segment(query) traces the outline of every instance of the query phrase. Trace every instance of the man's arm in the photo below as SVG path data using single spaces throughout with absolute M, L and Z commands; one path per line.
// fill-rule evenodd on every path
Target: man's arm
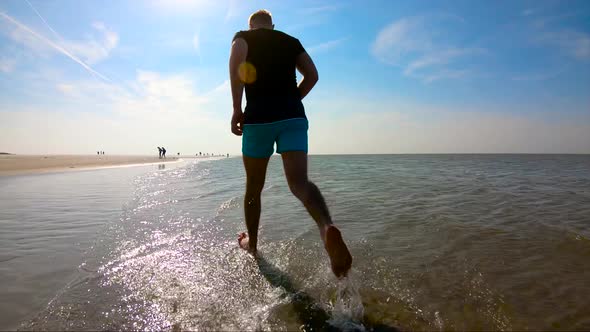
M 232 128 L 232 132 L 237 135 L 241 135 L 242 131 L 242 117 L 243 119 L 242 110 L 242 101 L 244 86 L 244 84 L 240 78 L 239 73 L 239 69 L 241 64 L 245 63 L 248 50 L 248 46 L 246 42 L 243 38 L 238 38 L 233 41 L 229 61 L 229 68 L 231 87 L 233 105 Z
M 319 78 L 317 70 L 311 58 L 307 52 L 303 52 L 297 56 L 296 61 L 296 65 L 297 69 L 303 76 L 303 78 L 299 84 L 298 87 L 302 99 L 310 92 L 317 82 Z

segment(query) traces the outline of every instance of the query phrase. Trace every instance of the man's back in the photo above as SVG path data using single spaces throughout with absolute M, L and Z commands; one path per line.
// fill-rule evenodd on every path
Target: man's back
M 244 123 L 266 123 L 293 118 L 305 118 L 305 114 L 297 84 L 295 71 L 297 56 L 306 51 L 297 39 L 279 31 L 263 28 L 237 32 L 234 39 L 241 38 L 245 40 L 248 46 L 248 50 L 246 60 L 247 62 L 242 69 L 246 74 L 244 78 L 247 105 L 244 116 Z
M 319 77 L 315 65 L 298 40 L 282 32 L 275 31 L 270 12 L 261 9 L 249 17 L 249 31 L 239 31 L 234 38 L 230 55 L 229 66 L 232 94 L 233 110 L 231 129 L 234 134 L 242 137 L 242 147 L 243 159 L 247 179 L 244 200 L 244 213 L 248 234 L 242 232 L 237 239 L 240 247 L 255 255 L 257 251 L 258 233 L 261 209 L 261 193 L 264 186 L 267 166 L 276 144 L 276 151 L 282 156 L 285 175 L 291 191 L 304 205 L 318 226 L 324 246 L 330 258 L 332 270 L 338 278 L 346 276 L 352 264 L 352 258 L 338 228 L 334 226 L 324 199 L 319 190 L 308 178 L 307 172 L 308 132 L 308 124 L 301 100 L 308 94 L 317 82 Z M 245 87 L 247 98 L 246 112 L 242 112 L 242 99 Z M 301 82 L 297 85 L 295 73 L 296 68 L 303 76 Z

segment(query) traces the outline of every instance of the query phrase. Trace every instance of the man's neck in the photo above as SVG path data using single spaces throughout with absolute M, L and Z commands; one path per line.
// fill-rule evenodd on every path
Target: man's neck
M 259 30 L 264 29 L 269 30 L 273 30 L 273 27 L 265 26 L 262 26 L 258 27 L 253 27 L 249 29 L 252 30 Z

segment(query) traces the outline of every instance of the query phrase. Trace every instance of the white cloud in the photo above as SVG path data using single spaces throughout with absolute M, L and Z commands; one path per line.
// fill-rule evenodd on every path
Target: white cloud
M 240 10 L 240 1 L 236 0 L 229 0 L 227 9 L 224 20 L 226 23 L 231 20 L 239 16 Z
M 202 95 L 202 96 L 208 100 L 210 100 L 216 98 L 230 96 L 231 90 L 230 80 L 226 80 L 220 84 L 210 91 Z
M 315 54 L 327 51 L 332 49 L 338 46 L 347 40 L 349 38 L 342 38 L 338 39 L 329 41 L 316 45 L 307 48 L 307 52 L 310 54 Z
M 10 59 L 6 57 L 0 57 L 0 72 L 7 73 L 9 73 L 13 71 L 17 63 L 15 59 Z
M 539 14 L 540 9 L 524 11 L 523 15 L 529 17 L 526 21 L 530 24 L 532 31 L 530 31 L 532 43 L 543 44 L 571 57 L 578 60 L 590 60 L 590 34 L 584 31 L 583 32 L 567 26 L 577 19 L 581 19 L 584 15 L 578 11 L 556 12 L 554 11 L 550 14 Z
M 177 75 L 166 77 L 162 77 L 159 73 L 144 71 L 138 71 L 137 82 L 139 85 L 141 94 L 148 100 L 167 100 L 167 102 L 178 103 L 186 103 L 195 104 L 203 100 L 195 92 L 192 80 L 182 75 Z
M 524 116 L 506 113 L 468 110 L 461 111 L 410 104 L 390 104 L 346 102 L 337 106 L 337 111 L 317 113 L 309 112 L 310 126 L 310 153 L 329 153 L 333 154 L 366 153 L 590 153 L 590 123 L 587 119 L 578 122 L 574 120 L 552 121 L 544 119 L 540 116 Z M 376 109 L 382 111 L 370 112 L 358 112 L 359 109 Z M 322 103 L 307 109 L 328 107 Z
M 99 33 L 98 36 L 92 36 L 83 41 L 63 41 L 63 45 L 65 49 L 69 50 L 89 64 L 95 64 L 108 58 L 112 51 L 118 45 L 119 37 L 117 33 L 109 29 L 101 22 L 96 22 L 91 26 Z
M 200 64 L 202 63 L 201 50 L 201 45 L 200 30 L 194 34 L 192 41 L 192 45 L 196 53 L 199 58 L 199 62 Z
M 56 89 L 67 98 L 67 103 L 72 106 L 81 105 L 87 112 L 95 109 L 123 116 L 140 117 L 149 116 L 159 116 L 159 114 L 210 114 L 214 109 L 210 105 L 227 103 L 229 108 L 230 103 L 224 99 L 229 98 L 229 84 L 223 83 L 207 91 L 197 91 L 193 78 L 186 74 L 163 75 L 156 72 L 139 70 L 134 80 L 123 85 L 118 85 L 94 81 L 61 82 L 56 85 Z
M 348 5 L 342 2 L 338 3 L 330 4 L 325 4 L 317 6 L 300 8 L 293 11 L 293 14 L 297 14 L 296 19 L 296 23 L 287 26 L 283 26 L 281 30 L 290 33 L 295 33 L 299 31 L 306 30 L 311 27 L 316 27 L 325 24 L 330 21 L 333 15 L 330 14 L 340 10 Z
M 230 134 L 231 99 L 229 82 L 225 81 L 207 91 L 198 91 L 192 78 L 185 74 L 167 75 L 141 70 L 129 85 L 134 87 L 133 93 L 112 84 L 94 81 L 56 83 L 56 87 L 64 96 L 54 96 L 61 105 L 58 112 L 51 104 L 41 108 L 3 105 L 2 120 L 0 124 L 0 150 L 19 153 L 91 153 L 98 149 L 121 154 L 152 154 L 155 146 L 164 145 L 170 152 L 193 153 L 200 151 L 210 151 L 240 154 L 240 138 Z M 340 98 L 336 100 L 311 100 L 306 105 L 310 126 L 310 153 L 520 153 L 590 153 L 590 119 L 563 119 L 551 121 L 540 115 L 519 115 L 503 106 L 485 109 L 456 109 L 384 100 L 363 100 L 355 98 Z
M 423 17 L 414 17 L 412 18 L 404 18 L 390 24 L 381 30 L 377 35 L 372 47 L 372 53 L 381 61 L 393 65 L 400 65 L 403 60 L 404 56 L 416 53 L 423 53 L 433 48 L 432 42 L 422 27 L 424 23 Z
M 195 51 L 199 53 L 200 51 L 200 38 L 199 33 L 196 33 L 193 37 L 192 43 L 195 50 Z
M 41 34 L 6 14 L 2 13 L 4 18 L 17 26 L 17 29 L 14 29 L 11 34 L 12 39 L 25 45 L 33 50 L 42 51 L 47 49 L 47 43 L 38 43 L 44 39 L 49 40 L 54 44 L 74 55 L 89 64 L 94 64 L 107 58 L 113 49 L 117 46 L 119 38 L 118 34 L 106 27 L 103 22 L 95 22 L 91 25 L 99 34 L 99 36 L 89 36 L 87 40 L 81 41 L 65 40 L 59 33 L 53 29 L 43 17 L 28 0 L 26 2 L 44 24 L 53 34 L 56 40 L 53 40 Z
M 7 22 L 14 25 L 5 25 L 1 32 L 5 34 L 10 39 L 16 43 L 22 45 L 24 49 L 32 51 L 31 53 L 41 57 L 46 58 L 55 53 L 54 46 L 44 41 L 44 36 L 13 18 L 5 14 L 0 12 L 0 18 L 3 18 Z M 47 40 L 57 46 L 59 46 L 48 39 Z
M 554 78 L 554 77 L 558 76 L 565 71 L 565 67 L 555 70 L 547 70 L 542 72 L 523 74 L 517 75 L 512 77 L 512 80 L 517 81 L 542 81 Z
M 342 8 L 342 4 L 330 4 L 332 5 L 327 5 L 312 7 L 303 8 L 299 10 L 298 9 L 298 13 L 305 15 L 314 15 L 328 13 L 336 11 Z
M 569 56 L 579 60 L 590 60 L 590 34 L 573 30 L 569 30 L 563 29 L 564 30 L 548 31 L 541 32 L 534 38 L 539 42 L 555 47 Z
M 460 59 L 468 58 L 487 53 L 483 48 L 461 47 L 439 41 L 432 33 L 437 30 L 444 30 L 444 25 L 434 26 L 438 23 L 451 21 L 463 21 L 459 18 L 447 15 L 440 15 L 436 17 L 421 16 L 402 18 L 384 27 L 377 35 L 371 47 L 371 52 L 379 61 L 391 65 L 403 67 L 404 75 L 422 80 L 426 82 L 431 82 L 436 80 L 463 77 L 470 71 L 465 68 L 461 68 L 458 63 Z M 448 68 L 453 65 L 460 68 Z
M 83 61 L 66 49 L 63 45 L 46 37 L 24 24 L 10 16 L 0 11 L 0 17 L 12 24 L 15 28 L 9 31 L 9 35 L 13 40 L 33 50 L 42 55 L 50 51 L 61 53 L 82 66 L 85 69 L 93 75 L 98 77 L 106 81 L 110 81 L 108 78 L 95 70 Z
M 440 80 L 447 79 L 458 79 L 467 77 L 475 73 L 469 70 L 462 70 L 444 69 L 440 69 L 432 73 L 421 75 L 415 76 L 422 79 L 425 83 L 429 83 Z
M 187 74 L 168 75 L 147 71 L 139 71 L 133 81 L 128 83 L 132 90 L 113 84 L 93 80 L 53 83 L 57 92 L 52 98 L 60 107 L 49 104 L 43 107 L 11 105 L 3 105 L 2 120 L 0 124 L 0 149 L 18 153 L 88 153 L 101 149 L 110 153 L 131 154 L 151 154 L 157 145 L 165 145 L 170 152 L 192 153 L 200 151 L 238 153 L 240 148 L 239 139 L 230 133 L 229 120 L 231 113 L 231 102 L 228 81 L 208 90 L 197 90 L 193 79 Z M 51 84 L 49 76 L 44 84 Z
M 22 154 L 91 154 L 100 148 L 110 154 L 153 154 L 157 146 L 165 146 L 171 155 L 176 153 L 191 154 L 199 151 L 238 154 L 240 149 L 240 139 L 230 133 L 229 119 L 211 118 L 189 114 L 169 113 L 151 114 L 141 117 L 106 116 L 98 112 L 71 113 L 60 111 L 50 111 L 38 108 L 3 112 L 0 127 L 0 150 Z
M 423 55 L 412 61 L 407 65 L 403 73 L 409 76 L 422 69 L 435 66 L 446 66 L 457 58 L 484 53 L 485 51 L 479 48 L 463 48 L 447 47 L 449 48 L 435 52 L 427 52 Z
M 65 95 L 73 95 L 76 91 L 76 89 L 74 85 L 70 84 L 65 84 L 61 83 L 63 84 L 58 84 L 56 87 L 58 91 L 59 91 Z

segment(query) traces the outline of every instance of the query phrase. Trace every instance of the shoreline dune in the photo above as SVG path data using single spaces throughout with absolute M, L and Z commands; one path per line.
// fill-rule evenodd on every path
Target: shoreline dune
M 107 167 L 137 165 L 175 162 L 181 160 L 176 156 L 163 159 L 153 156 L 135 156 L 113 155 L 0 155 L 0 176 L 43 173 L 50 172 L 56 172 L 72 170 L 78 170 Z M 183 159 L 188 157 L 179 156 Z

